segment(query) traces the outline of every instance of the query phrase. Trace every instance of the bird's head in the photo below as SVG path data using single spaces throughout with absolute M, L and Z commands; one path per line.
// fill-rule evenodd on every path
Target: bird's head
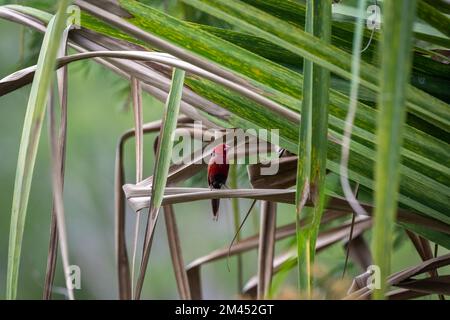
M 226 144 L 218 144 L 213 150 L 212 154 L 213 156 L 218 155 L 226 155 L 227 150 L 231 147 L 230 146 Z

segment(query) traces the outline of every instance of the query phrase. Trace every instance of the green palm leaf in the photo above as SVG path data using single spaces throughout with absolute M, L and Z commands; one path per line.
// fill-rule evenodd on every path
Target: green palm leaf
M 381 275 L 381 288 L 374 291 L 374 298 L 383 300 L 386 290 L 386 280 L 390 272 L 390 262 L 392 246 L 392 234 L 397 206 L 400 165 L 400 148 L 403 138 L 403 127 L 406 116 L 405 104 L 407 92 L 407 87 L 411 66 L 412 26 L 415 17 L 416 1 L 398 0 L 386 0 L 385 4 L 384 27 L 382 38 L 382 54 L 381 91 L 379 97 L 379 109 L 377 143 L 378 141 L 375 186 L 375 211 L 374 234 L 372 242 L 375 264 L 380 267 Z M 403 19 L 397 19 L 401 15 Z
M 37 66 L 35 78 L 33 82 L 27 108 L 19 150 L 12 208 L 8 257 L 8 266 L 6 288 L 6 295 L 7 299 L 15 299 L 17 295 L 17 288 L 20 259 L 23 235 L 25 224 L 28 202 L 37 150 L 48 98 L 48 93 L 53 81 L 54 69 L 55 62 L 65 21 L 65 12 L 69 2 L 65 0 L 60 2 L 57 15 L 49 21 L 49 26 L 42 44 Z

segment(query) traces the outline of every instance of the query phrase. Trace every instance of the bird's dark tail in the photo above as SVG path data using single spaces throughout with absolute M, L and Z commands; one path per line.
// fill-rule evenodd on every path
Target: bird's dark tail
M 211 201 L 212 205 L 213 215 L 213 220 L 217 221 L 218 219 L 218 214 L 220 199 L 212 199 Z

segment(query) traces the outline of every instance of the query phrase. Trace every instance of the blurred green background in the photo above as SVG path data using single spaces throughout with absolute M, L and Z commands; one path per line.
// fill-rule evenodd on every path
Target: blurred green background
M 133 126 L 132 112 L 127 104 L 129 83 L 94 62 L 85 62 L 72 63 L 69 68 L 69 112 L 65 190 L 64 194 L 70 257 L 70 262 L 81 267 L 81 290 L 76 290 L 75 294 L 78 299 L 117 299 L 117 279 L 115 270 L 113 197 L 115 148 L 120 134 Z M 33 182 L 25 230 L 20 273 L 18 295 L 19 299 L 41 299 L 45 274 L 51 209 L 50 156 L 48 144 L 47 125 L 41 139 Z M 0 298 L 4 299 L 11 203 L 20 137 L 30 86 L 21 89 L 0 98 Z M 202 201 L 188 204 L 176 205 L 175 210 L 186 264 L 198 257 L 229 244 L 233 236 L 233 225 L 230 201 L 222 201 L 219 221 L 213 223 L 209 201 Z M 142 297 L 148 299 L 174 299 L 178 298 L 165 231 L 163 215 L 160 215 Z M 13 23 L 0 20 L 0 78 L 32 63 L 36 56 L 36 49 L 41 38 L 34 33 Z M 202 269 L 202 284 L 205 298 L 216 299 L 237 298 L 236 261 L 231 259 L 231 272 L 227 271 L 225 260 L 206 265 Z M 326 281 L 317 281 L 325 295 L 340 279 L 345 256 L 342 242 L 319 254 L 317 260 Z M 420 258 L 402 232 L 398 232 L 393 265 L 393 271 L 420 262 Z M 162 104 L 146 94 L 144 100 L 145 122 L 161 118 Z M 132 139 L 125 148 L 127 182 L 134 182 L 134 149 Z M 145 137 L 145 176 L 150 176 L 153 165 L 153 135 Z M 256 273 L 256 251 L 244 254 L 244 282 Z M 294 206 L 279 205 L 278 225 L 294 222 Z M 53 298 L 64 299 L 64 283 L 59 259 Z M 127 238 L 130 257 L 135 218 L 133 211 L 127 210 Z M 243 228 L 244 235 L 254 234 L 258 227 L 258 215 L 256 211 Z M 284 287 L 295 288 L 296 274 L 291 270 Z M 277 253 L 281 253 L 291 242 L 287 240 L 277 244 Z M 363 272 L 351 264 L 348 274 L 349 278 Z M 182 14 L 175 1 L 168 1 L 175 14 Z M 249 201 L 240 201 L 241 215 L 245 213 L 249 205 Z M 199 186 L 206 186 L 204 175 L 192 182 Z M 240 185 L 247 185 L 245 175 L 241 174 Z M 49 1 L 30 1 L 44 6 Z M 198 20 L 209 20 L 199 15 Z M 155 5 L 162 6 L 161 0 Z M 241 168 L 241 173 L 245 173 L 245 168 Z M 21 38 L 25 39 L 23 47 Z

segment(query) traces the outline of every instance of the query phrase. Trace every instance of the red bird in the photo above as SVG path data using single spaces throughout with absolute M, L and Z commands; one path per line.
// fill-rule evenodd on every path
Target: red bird
M 208 184 L 211 189 L 220 189 L 226 182 L 228 176 L 229 166 L 227 162 L 227 151 L 229 146 L 225 144 L 220 144 L 214 148 L 208 165 Z M 218 216 L 218 212 L 220 199 L 212 199 L 211 202 L 212 202 L 213 217 L 217 222 Z

